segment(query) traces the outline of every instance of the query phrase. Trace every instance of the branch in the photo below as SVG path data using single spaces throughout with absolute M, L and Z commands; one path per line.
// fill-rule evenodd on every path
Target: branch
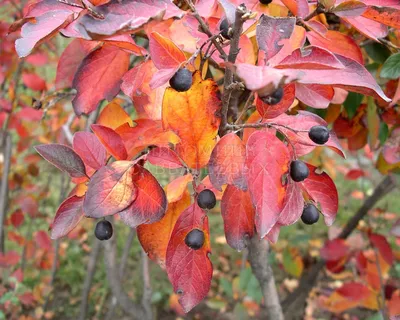
M 269 244 L 267 239 L 259 239 L 257 235 L 255 235 L 248 242 L 248 248 L 249 252 L 248 257 L 253 272 L 258 281 L 259 281 L 264 298 L 264 302 L 267 314 L 267 320 L 284 320 L 284 318 L 278 294 L 272 269 L 269 264 L 268 259 Z
M 119 270 L 120 276 L 122 279 L 125 273 L 125 269 L 128 259 L 131 247 L 133 243 L 133 241 L 136 235 L 136 229 L 131 229 L 125 244 L 120 262 L 120 268 Z M 114 313 L 117 302 L 114 296 L 112 296 L 110 300 L 109 307 L 107 314 L 105 318 L 107 320 L 112 320 L 114 317 Z
M 96 265 L 99 255 L 101 247 L 101 242 L 95 238 L 90 255 L 83 287 L 82 293 L 82 297 L 80 309 L 80 313 L 79 320 L 85 320 L 86 318 L 87 309 L 89 296 L 91 287 L 95 272 Z
M 115 298 L 117 302 L 121 307 L 123 311 L 134 319 L 141 319 L 139 320 L 147 319 L 145 311 L 141 304 L 134 303 L 131 299 L 125 292 L 122 286 L 122 282 L 119 273 L 118 268 L 116 264 L 117 258 L 116 236 L 115 235 L 109 240 L 104 242 L 104 256 L 108 281 L 108 283 Z
M 294 291 L 283 301 L 282 306 L 285 311 L 285 314 L 290 320 L 296 311 L 303 310 L 304 305 L 309 293 L 314 286 L 320 271 L 325 267 L 325 260 L 321 259 L 307 272 L 305 272 L 300 280 L 298 288 Z M 366 200 L 356 213 L 347 223 L 337 238 L 345 239 L 357 228 L 358 224 L 376 204 L 380 200 L 394 189 L 396 186 L 395 178 L 389 175 L 387 175 L 375 189 L 372 195 L 368 198 Z
M 10 171 L 12 151 L 12 145 L 11 136 L 6 131 L 3 133 L 4 139 L 0 131 L 0 142 L 4 140 L 3 147 L 3 156 L 4 160 L 3 165 L 3 169 L 0 188 L 0 252 L 4 252 L 4 222 L 6 218 L 6 213 L 8 205 L 8 196 L 9 198 L 8 191 L 9 193 L 8 184 L 8 180 Z
M 141 252 L 142 260 L 143 285 L 143 289 L 142 304 L 147 318 L 145 319 L 152 319 L 151 301 L 152 295 L 152 291 L 150 278 L 149 269 L 149 259 L 146 252 L 142 248 Z

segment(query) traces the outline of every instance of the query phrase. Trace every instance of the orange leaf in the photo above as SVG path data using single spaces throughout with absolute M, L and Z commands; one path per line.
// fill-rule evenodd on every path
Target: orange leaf
M 391 27 L 396 28 L 400 28 L 400 10 L 395 9 L 393 8 L 385 7 L 369 6 L 367 10 L 364 12 L 363 17 L 370 19 Z
M 178 201 L 174 202 L 168 204 L 168 209 L 164 217 L 159 221 L 152 224 L 142 225 L 138 226 L 137 230 L 138 238 L 143 248 L 149 256 L 149 258 L 157 262 L 163 269 L 165 266 L 166 253 L 169 240 L 174 226 L 179 216 L 190 204 L 190 196 L 188 191 L 186 190 Z
M 120 160 L 126 160 L 128 155 L 127 156 L 127 151 L 121 138 L 119 134 L 112 129 L 98 124 L 92 124 L 91 128 L 97 137 L 107 150 L 115 159 Z
M 159 69 L 174 69 L 182 63 L 186 61 L 185 54 L 169 39 L 163 36 L 157 32 L 152 32 L 149 36 L 149 48 L 153 63 Z
M 169 203 L 178 201 L 182 198 L 183 194 L 187 187 L 187 184 L 193 180 L 192 174 L 188 174 L 183 176 L 179 177 L 168 184 L 165 188 L 167 196 L 168 201 Z
M 132 120 L 125 110 L 121 107 L 120 102 L 123 102 L 119 99 L 115 99 L 109 103 L 101 112 L 97 121 L 97 124 L 108 127 L 114 130 L 123 124 L 127 123 L 131 126 L 133 126 L 133 122 Z
M 162 114 L 164 128 L 172 130 L 180 137 L 181 141 L 176 147 L 176 151 L 189 167 L 198 169 L 204 167 L 208 162 L 214 145 L 220 122 L 220 118 L 215 115 L 220 110 L 220 100 L 217 96 L 218 87 L 212 79 L 202 80 L 199 72 L 196 72 L 193 77 L 193 86 L 187 91 L 178 93 L 174 90 L 169 88 L 165 91 Z

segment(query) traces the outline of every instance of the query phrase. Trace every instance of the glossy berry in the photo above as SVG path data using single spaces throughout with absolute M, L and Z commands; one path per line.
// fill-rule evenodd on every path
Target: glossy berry
M 97 239 L 102 240 L 108 240 L 112 237 L 113 233 L 113 229 L 112 225 L 109 221 L 105 220 L 104 220 L 97 222 L 95 229 L 95 235 Z
M 319 212 L 315 205 L 311 204 L 308 204 L 304 207 L 303 212 L 301 218 L 301 219 L 305 224 L 310 225 L 314 224 L 315 223 L 319 220 Z
M 309 137 L 314 143 L 322 145 L 326 143 L 329 139 L 330 135 L 328 128 L 324 126 L 320 125 L 318 126 L 313 126 L 308 133 Z
M 183 92 L 188 90 L 191 88 L 192 84 L 192 74 L 188 69 L 184 68 L 185 69 L 179 69 L 175 74 L 170 80 L 169 83 L 172 88 L 179 92 Z
M 222 37 L 226 39 L 230 39 L 231 38 L 229 34 L 229 23 L 227 19 L 223 19 L 221 23 L 219 28 L 221 33 Z
M 309 175 L 309 170 L 307 166 L 303 161 L 299 160 L 294 160 L 296 161 L 292 161 L 290 165 L 290 175 L 293 181 L 298 182 L 305 180 Z
M 272 1 L 273 0 L 259 0 L 260 3 L 266 5 L 270 4 Z
M 185 244 L 190 248 L 194 250 L 198 250 L 199 249 L 203 246 L 205 240 L 204 233 L 204 232 L 198 229 L 193 229 L 186 235 L 185 240 Z
M 215 207 L 216 203 L 216 199 L 215 195 L 211 190 L 207 189 L 206 189 L 202 191 L 201 191 L 198 196 L 197 201 L 198 206 L 203 209 L 211 209 Z
M 284 93 L 283 88 L 279 87 L 277 90 L 270 95 L 264 96 L 259 98 L 265 103 L 271 105 L 275 105 L 279 103 L 282 100 L 283 96 Z

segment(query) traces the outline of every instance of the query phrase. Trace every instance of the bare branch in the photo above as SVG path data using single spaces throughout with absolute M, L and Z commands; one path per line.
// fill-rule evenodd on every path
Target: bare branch
M 248 250 L 249 252 L 248 257 L 254 274 L 258 281 L 259 281 L 264 298 L 264 302 L 268 320 L 284 320 L 284 317 L 280 303 L 279 295 L 278 294 L 272 269 L 269 264 L 268 260 L 269 244 L 268 239 L 259 239 L 256 234 L 252 239 L 248 241 Z
M 142 303 L 147 319 L 152 319 L 151 299 L 152 295 L 152 291 L 150 278 L 149 269 L 149 259 L 146 252 L 142 249 L 142 253 L 141 254 L 142 258 L 142 262 L 143 284 L 143 290 Z
M 6 214 L 8 205 L 8 197 L 9 197 L 8 193 L 9 191 L 8 186 L 8 182 L 10 170 L 11 163 L 12 149 L 12 145 L 11 136 L 6 132 L 4 132 L 4 139 L 0 135 L 0 140 L 4 141 L 3 146 L 3 169 L 0 188 L 0 252 L 4 252 L 4 222 L 6 218 Z
M 84 320 L 87 318 L 86 316 L 90 291 L 95 272 L 95 270 L 100 251 L 101 247 L 101 242 L 95 238 L 92 246 L 92 250 L 90 254 L 84 283 L 82 293 L 82 297 L 80 309 L 80 313 L 79 320 Z

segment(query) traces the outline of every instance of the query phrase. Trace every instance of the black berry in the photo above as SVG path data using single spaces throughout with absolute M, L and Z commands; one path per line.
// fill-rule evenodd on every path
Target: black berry
M 275 105 L 279 103 L 282 100 L 283 96 L 284 93 L 283 88 L 279 87 L 277 90 L 270 95 L 264 96 L 259 98 L 265 103 L 271 105 Z
M 301 219 L 305 224 L 311 225 L 315 223 L 319 220 L 319 212 L 315 205 L 311 204 L 308 204 L 304 207 Z
M 229 34 L 229 23 L 227 19 L 223 19 L 221 23 L 219 28 L 222 36 L 223 37 L 226 39 L 230 39 L 231 38 Z
M 188 90 L 191 88 L 192 84 L 192 74 L 188 69 L 184 68 L 185 69 L 179 69 L 175 74 L 170 80 L 169 83 L 172 88 L 179 92 L 183 92 Z
M 322 145 L 326 143 L 329 139 L 330 135 L 328 128 L 324 126 L 320 125 L 318 126 L 313 126 L 308 133 L 309 137 L 314 143 Z
M 290 175 L 292 179 L 296 182 L 299 182 L 305 180 L 309 175 L 309 170 L 307 166 L 303 161 L 299 160 L 294 160 L 296 161 L 292 161 L 290 165 Z
M 108 240 L 112 237 L 113 233 L 113 229 L 112 225 L 109 221 L 105 220 L 104 220 L 97 222 L 95 229 L 95 235 L 97 239 L 102 240 Z
M 211 190 L 207 189 L 206 189 L 202 191 L 201 191 L 198 196 L 197 201 L 198 206 L 203 209 L 211 209 L 215 207 L 216 203 L 216 199 L 215 195 Z
M 186 235 L 185 240 L 185 244 L 190 248 L 194 250 L 198 250 L 199 249 L 203 246 L 205 238 L 204 236 L 204 232 L 198 229 L 193 229 Z
M 260 3 L 266 5 L 270 4 L 272 1 L 273 0 L 259 0 Z

